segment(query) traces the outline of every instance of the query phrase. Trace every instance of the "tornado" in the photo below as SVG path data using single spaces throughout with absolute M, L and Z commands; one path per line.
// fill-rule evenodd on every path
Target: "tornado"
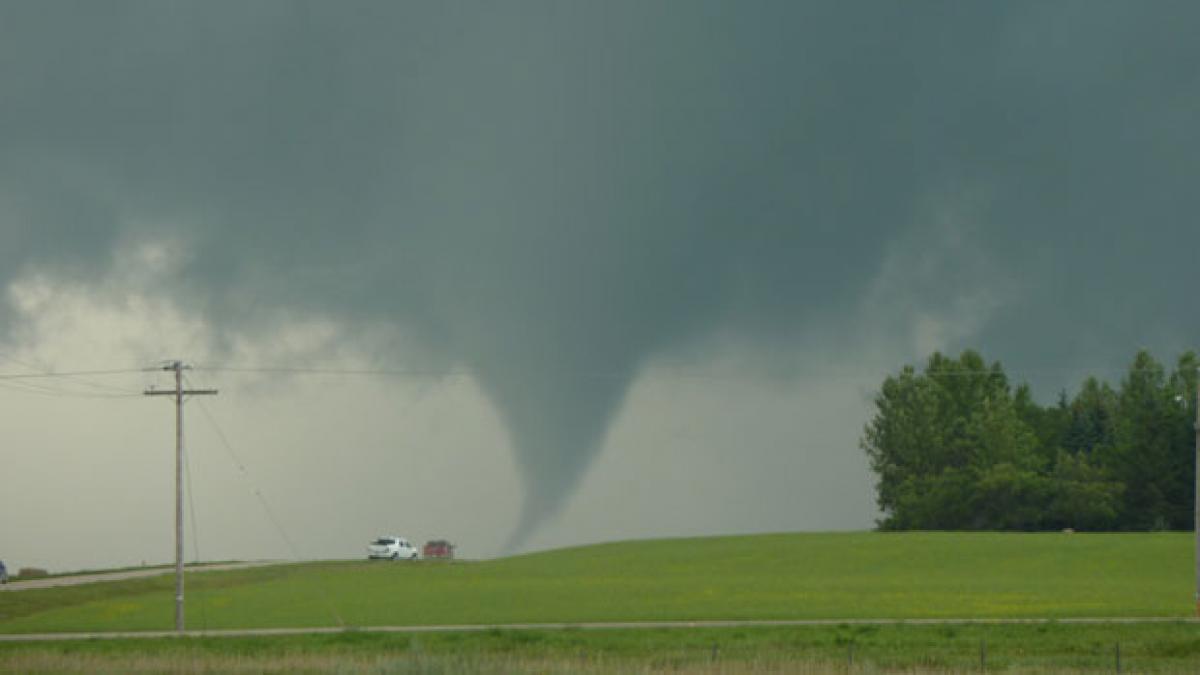
M 883 342 L 906 344 L 920 319 L 951 307 L 970 312 L 970 328 L 942 331 L 1038 373 L 1127 355 L 1151 338 L 1174 350 L 1200 331 L 1190 292 L 1198 239 L 1200 139 L 1196 131 L 1199 4 L 1167 3 L 1151 12 L 1124 2 L 924 3 L 920 6 L 788 1 L 322 3 L 283 1 L 178 3 L 69 1 L 2 3 L 0 11 L 0 287 L 40 278 L 67 280 L 121 296 L 134 290 L 159 293 L 215 333 L 268 335 L 279 317 L 320 317 L 352 335 L 383 327 L 421 345 L 375 354 L 382 364 L 460 364 L 476 378 L 505 425 L 524 495 L 509 547 L 516 550 L 566 506 L 604 444 L 632 383 L 650 365 L 711 343 L 759 354 L 776 371 L 796 370 L 796 344 L 859 345 L 865 325 Z M 142 287 L 122 273 L 129 252 L 148 245 L 172 251 L 172 267 Z M 10 311 L 1 318 L 8 336 L 21 333 Z

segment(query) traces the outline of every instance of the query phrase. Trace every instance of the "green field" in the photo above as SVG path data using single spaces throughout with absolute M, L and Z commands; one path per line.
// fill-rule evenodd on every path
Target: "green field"
M 625 542 L 546 552 L 491 561 L 395 563 L 357 561 L 295 564 L 188 575 L 188 626 L 193 629 L 341 626 L 346 633 L 279 637 L 104 640 L 53 643 L 0 643 L 0 672 L 132 672 L 627 673 L 961 672 L 981 667 L 1008 672 L 1113 672 L 1120 657 L 1125 672 L 1200 672 L 1200 625 L 1183 621 L 1192 613 L 1192 537 L 1185 534 L 820 533 Z M 0 594 L 0 633 L 163 630 L 172 627 L 172 577 L 164 577 Z M 507 624 L 522 622 L 689 621 L 728 619 L 833 619 L 835 625 L 627 630 L 488 630 L 461 633 L 383 634 L 353 630 L 361 626 Z M 853 618 L 1065 619 L 1074 617 L 1178 617 L 1179 622 L 1142 624 L 934 625 L 855 625 Z
M 1192 611 L 1192 538 L 1178 533 L 1142 534 L 864 533 L 796 534 L 624 542 L 546 552 L 491 561 L 443 563 L 340 562 L 303 564 L 188 575 L 187 626 L 195 629 L 348 626 L 753 619 L 1174 617 L 1189 617 Z M 169 629 L 172 624 L 171 578 L 162 578 L 0 594 L 0 632 L 123 631 Z
M 705 673 L 732 675 L 744 673 L 937 673 L 987 670 L 1006 673 L 1115 672 L 1118 648 L 1123 672 L 1196 673 L 1200 668 L 1200 630 L 1192 623 L 1144 625 L 919 625 L 661 629 L 639 630 L 490 630 L 476 633 L 388 634 L 349 632 L 336 634 L 280 637 L 78 641 L 49 644 L 0 643 L 0 672 L 109 673 L 151 672 L 210 673 L 454 673 Z

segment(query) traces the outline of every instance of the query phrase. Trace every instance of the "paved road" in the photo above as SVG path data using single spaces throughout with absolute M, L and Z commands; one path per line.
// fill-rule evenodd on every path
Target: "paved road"
M 475 632 L 495 630 L 634 630 L 712 628 L 827 626 L 854 625 L 986 625 L 1019 624 L 1114 624 L 1181 623 L 1200 624 L 1200 619 L 1175 617 L 1153 617 L 1139 618 L 1116 617 L 1110 618 L 1024 619 L 853 619 L 757 621 L 753 620 L 725 621 L 604 622 L 600 623 L 535 623 L 488 625 L 451 625 L 405 626 L 283 628 L 217 630 L 188 630 L 181 633 L 172 631 L 109 632 L 23 634 L 0 634 L 0 642 L 38 642 L 72 640 L 117 639 L 157 639 L 177 637 L 237 637 L 351 633 L 398 633 Z
M 124 580 L 173 574 L 175 567 L 154 567 L 156 568 L 130 570 L 115 572 L 61 576 L 10 582 L 6 584 L 0 584 L 0 592 L 8 592 Z M 277 561 L 257 561 L 199 566 L 187 566 L 186 573 L 230 570 L 269 565 L 283 564 Z

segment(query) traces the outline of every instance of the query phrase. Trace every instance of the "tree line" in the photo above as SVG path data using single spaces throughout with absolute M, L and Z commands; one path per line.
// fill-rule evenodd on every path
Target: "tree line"
M 1147 351 L 1139 351 L 1116 387 L 1094 377 L 1086 378 L 1073 397 L 1063 391 L 1054 405 L 1039 406 L 1026 383 L 1013 387 L 999 362 L 988 364 L 978 352 L 966 350 L 957 359 L 934 352 L 920 373 L 911 365 L 884 380 L 860 443 L 877 477 L 877 502 L 883 516 L 878 522 L 880 529 L 1049 530 L 1071 528 L 1085 530 L 1189 530 L 1193 528 L 1197 357 L 1194 351 L 1181 355 L 1170 372 Z

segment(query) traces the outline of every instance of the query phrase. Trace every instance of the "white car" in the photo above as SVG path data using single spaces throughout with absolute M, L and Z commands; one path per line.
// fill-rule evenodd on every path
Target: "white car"
M 377 539 L 368 546 L 368 559 L 416 560 L 418 556 L 417 549 L 402 537 L 390 536 L 385 536 Z

